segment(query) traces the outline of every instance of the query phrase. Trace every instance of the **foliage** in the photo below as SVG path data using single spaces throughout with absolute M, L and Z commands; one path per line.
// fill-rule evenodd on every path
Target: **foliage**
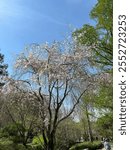
M 37 144 L 42 145 L 44 141 L 43 142 L 43 138 L 42 135 L 38 135 L 40 136 L 35 136 L 32 141 L 32 144 L 35 144 L 33 145 Z
M 6 77 L 8 74 L 7 70 L 8 66 L 8 65 L 3 63 L 4 61 L 4 54 L 3 56 L 0 52 L 0 86 L 3 86 L 5 84 L 4 77 Z
M 79 142 L 81 138 L 83 133 L 82 128 L 79 122 L 75 122 L 72 118 L 68 118 L 60 124 L 57 130 L 56 135 L 56 149 L 59 150 L 65 150 L 69 148 L 71 146 L 77 142 Z
M 98 33 L 96 29 L 94 29 L 96 28 L 90 25 L 86 24 L 81 28 L 82 29 L 76 30 L 73 34 L 73 35 L 78 41 L 80 43 L 84 45 L 90 46 L 93 45 L 93 44 L 98 42 L 98 37 L 99 39 L 98 34 Z
M 101 84 L 99 87 L 99 89 L 98 94 L 94 97 L 95 101 L 95 107 L 101 109 L 105 110 L 103 109 L 105 109 L 111 112 L 112 112 L 113 108 L 113 100 L 112 102 L 113 98 L 113 88 L 112 83 L 109 83 L 109 85 L 105 84 Z
M 35 136 L 32 141 L 32 142 L 27 144 L 27 148 L 28 147 L 33 150 L 43 150 L 43 141 L 44 143 L 43 138 L 40 134 L 39 136 Z
M 107 31 L 110 32 L 112 32 L 113 22 L 113 0 L 98 0 L 97 4 L 95 6 L 92 10 L 90 14 L 91 18 L 96 20 L 97 22 L 96 26 L 97 26 L 98 29 L 102 29 Z M 108 33 L 110 34 L 112 33 Z
M 22 141 L 22 139 L 19 132 L 21 131 L 24 132 L 27 130 L 25 129 L 24 129 L 22 125 L 18 123 L 16 124 L 10 124 L 4 127 L 2 131 L 2 136 L 5 137 L 9 138 L 10 139 L 15 143 L 21 143 Z
M 79 44 L 86 45 L 86 46 L 95 45 L 95 47 L 91 49 L 92 54 L 92 58 L 93 63 L 96 62 L 96 64 L 100 64 L 104 69 L 108 69 L 107 70 L 112 68 L 113 56 L 113 33 L 112 29 L 113 25 L 112 26 L 113 20 L 112 15 L 113 17 L 113 11 L 112 0 L 98 0 L 97 4 L 95 6 L 92 10 L 90 14 L 91 18 L 96 20 L 96 26 L 92 26 L 87 24 L 82 27 L 81 29 L 77 29 L 73 34 L 73 36 Z
M 15 143 L 14 145 L 13 141 L 9 140 L 11 139 L 5 138 L 1 138 L 0 141 L 0 150 L 32 150 L 32 149 L 28 147 L 29 148 L 26 148 L 22 145 L 21 144 L 17 144 Z
M 0 140 L 0 145 L 8 145 L 13 144 L 13 140 L 12 142 L 9 138 L 1 137 Z
M 0 138 L 0 150 L 42 150 L 44 149 L 40 146 L 42 145 L 37 144 L 33 144 L 31 143 L 27 144 L 27 146 L 26 147 L 21 144 L 15 143 L 9 138 L 7 138 L 3 137 L 5 138 Z
M 84 139 L 87 140 L 95 138 L 99 138 L 103 137 L 112 136 L 112 114 L 113 106 L 112 99 L 113 93 L 112 82 L 112 78 L 111 74 L 102 73 L 100 74 L 95 75 L 96 79 L 97 79 L 92 88 L 91 88 L 87 91 L 86 92 L 82 98 L 82 100 L 80 103 L 80 107 L 81 113 L 80 120 L 84 129 Z M 105 127 L 106 126 L 110 126 L 107 128 L 103 127 L 103 123 Z M 102 121 L 99 122 L 99 121 L 102 117 Z M 104 118 L 104 122 L 103 120 Z M 100 123 L 97 123 L 98 122 Z
M 108 82 L 108 84 L 105 80 L 105 83 L 100 84 L 97 95 L 94 96 L 95 103 L 94 106 L 97 110 L 97 111 L 99 114 L 99 115 L 95 123 L 96 134 L 97 133 L 100 135 L 98 136 L 107 137 L 112 137 L 113 135 L 112 136 L 113 132 L 112 134 L 113 128 L 113 89 L 112 82 Z
M 3 114 L 3 118 L 10 118 L 3 125 L 3 134 L 10 136 L 15 143 L 23 143 L 23 145 L 26 145 L 29 141 L 30 143 L 34 135 L 34 131 L 36 134 L 36 126 L 38 118 L 38 114 L 37 105 L 33 105 L 35 104 L 34 99 L 27 91 L 25 92 L 22 88 L 20 92 L 13 84 L 11 85 L 12 89 L 10 91 L 6 90 L 7 92 L 4 96 L 3 111 L 2 116 Z
M 99 136 L 108 138 L 109 137 L 110 138 L 114 135 L 112 134 L 113 128 L 113 122 L 112 113 L 107 113 L 109 114 L 106 114 L 103 116 L 97 119 L 96 123 L 95 124 L 96 130 Z
M 86 148 L 88 148 L 90 150 L 94 150 L 102 148 L 103 146 L 101 142 L 96 142 L 98 141 L 92 143 L 90 142 L 85 142 L 77 144 L 71 147 L 69 150 L 82 150 Z

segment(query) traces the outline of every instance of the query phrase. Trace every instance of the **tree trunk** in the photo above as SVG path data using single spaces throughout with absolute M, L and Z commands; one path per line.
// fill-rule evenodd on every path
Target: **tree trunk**
M 49 138 L 47 146 L 47 150 L 54 150 L 55 146 L 54 137 L 56 135 L 51 134 L 50 138 Z
M 47 143 L 43 143 L 46 144 L 43 146 L 45 146 L 43 150 L 55 150 L 55 134 L 54 129 L 52 132 L 47 135 L 47 140 L 48 138 Z
M 87 108 L 86 109 L 86 114 L 88 126 L 88 130 L 89 140 L 91 142 L 93 142 L 93 137 L 92 133 L 90 120 L 89 115 Z
M 54 150 L 54 143 L 52 139 L 50 140 L 49 140 L 47 148 L 47 150 Z

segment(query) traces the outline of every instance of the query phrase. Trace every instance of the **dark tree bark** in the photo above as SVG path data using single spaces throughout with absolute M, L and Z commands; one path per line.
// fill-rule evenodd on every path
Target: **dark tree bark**
M 89 141 L 92 142 L 93 142 L 93 137 L 92 132 L 90 119 L 88 109 L 86 107 L 86 115 L 88 127 L 88 131 Z

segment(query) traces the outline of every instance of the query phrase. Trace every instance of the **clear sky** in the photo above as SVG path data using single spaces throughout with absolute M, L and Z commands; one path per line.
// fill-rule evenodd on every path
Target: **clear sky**
M 9 67 L 9 71 L 10 73 L 12 68 L 14 57 L 14 56 L 24 49 L 25 45 L 27 45 L 33 43 L 37 43 L 52 42 L 55 40 L 62 40 L 73 29 L 82 27 L 82 25 L 86 23 L 93 24 L 94 22 L 90 19 L 89 14 L 91 10 L 94 6 L 96 4 L 96 0 L 0 0 L 0 49 L 1 49 L 0 53 L 4 54 L 5 56 L 5 62 L 8 63 Z

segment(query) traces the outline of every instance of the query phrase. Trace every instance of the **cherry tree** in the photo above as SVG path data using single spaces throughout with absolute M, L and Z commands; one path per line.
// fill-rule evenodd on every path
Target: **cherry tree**
M 90 50 L 92 47 L 83 47 L 78 46 L 73 42 L 65 42 L 60 43 L 55 41 L 52 45 L 47 44 L 47 43 L 39 45 L 40 44 L 33 44 L 26 47 L 24 52 L 19 55 L 16 61 L 15 67 L 15 71 L 17 76 L 16 84 L 20 85 L 18 87 L 24 83 L 26 90 L 34 96 L 39 105 L 39 109 L 41 121 L 40 131 L 41 131 L 44 141 L 43 145 L 43 149 L 50 150 L 55 150 L 55 140 L 56 130 L 59 124 L 73 113 L 81 98 L 91 84 L 90 78 L 90 74 L 88 72 L 90 67 L 89 61 L 88 61 L 91 56 Z

